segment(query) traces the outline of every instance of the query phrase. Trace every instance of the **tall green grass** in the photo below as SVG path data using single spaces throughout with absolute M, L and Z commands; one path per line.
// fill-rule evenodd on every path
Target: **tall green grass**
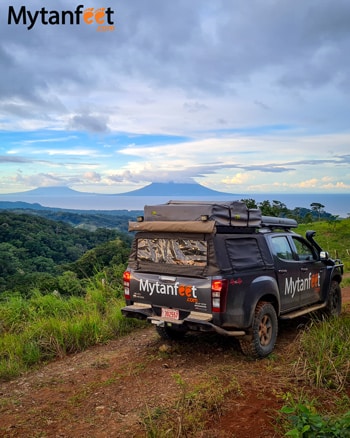
M 5 380 L 13 378 L 42 362 L 65 356 L 70 353 L 79 352 L 90 346 L 104 342 L 127 333 L 130 329 L 142 323 L 124 318 L 119 310 L 124 306 L 124 299 L 119 297 L 117 292 L 101 283 L 90 283 L 86 297 L 73 297 L 66 298 L 53 294 L 43 295 L 36 290 L 29 299 L 16 295 L 9 296 L 0 303 L 0 380 Z
M 349 313 L 344 313 L 339 317 L 335 317 L 329 320 L 314 321 L 307 330 L 302 333 L 299 342 L 300 354 L 296 369 L 299 376 L 303 376 L 314 385 L 319 388 L 323 387 L 326 388 L 335 389 L 339 391 L 346 387 L 350 386 L 350 317 Z
M 345 313 L 338 317 L 333 317 L 327 320 L 314 320 L 307 329 L 302 332 L 296 344 L 299 354 L 299 358 L 295 364 L 294 372 L 298 377 L 299 385 L 283 397 L 286 403 L 279 412 L 278 422 L 280 422 L 283 436 L 287 436 L 295 438 L 310 438 L 319 437 L 350 438 L 350 418 L 349 401 L 350 375 L 350 313 Z M 314 399 L 310 402 L 308 398 L 314 394 L 313 388 L 318 388 L 323 391 L 328 402 L 326 406 L 319 399 Z M 305 384 L 300 384 L 303 379 Z

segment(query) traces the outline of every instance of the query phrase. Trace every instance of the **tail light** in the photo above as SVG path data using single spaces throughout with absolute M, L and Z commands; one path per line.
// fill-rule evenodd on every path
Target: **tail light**
M 125 271 L 123 274 L 123 275 L 124 295 L 126 300 L 130 300 L 130 281 L 131 275 L 130 271 Z
M 224 279 L 213 279 L 211 285 L 211 292 L 212 308 L 212 312 L 224 312 L 226 309 L 226 304 L 228 285 L 228 281 Z

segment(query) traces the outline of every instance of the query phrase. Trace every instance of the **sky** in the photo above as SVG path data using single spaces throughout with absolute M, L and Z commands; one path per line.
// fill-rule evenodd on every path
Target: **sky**
M 88 0 L 84 3 L 61 0 L 1 0 L 0 8 L 0 193 L 15 193 L 46 186 L 66 186 L 79 191 L 110 194 L 127 192 L 155 182 L 197 182 L 209 188 L 229 193 L 350 193 L 350 1 L 344 0 Z M 63 11 L 71 11 L 73 23 L 63 21 Z M 104 15 L 94 15 L 99 8 L 105 8 Z

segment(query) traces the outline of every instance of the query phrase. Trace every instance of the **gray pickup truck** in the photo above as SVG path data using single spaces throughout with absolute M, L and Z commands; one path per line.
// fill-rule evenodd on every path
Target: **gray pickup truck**
M 293 318 L 316 311 L 329 315 L 339 315 L 342 309 L 340 284 L 342 280 L 343 264 L 338 260 L 333 260 L 314 240 L 315 231 L 308 231 L 305 238 L 292 231 L 298 224 L 292 219 L 262 216 L 259 209 L 248 209 L 243 202 L 201 202 L 169 201 L 168 203 L 154 206 L 145 206 L 144 215 L 135 222 L 129 222 L 129 230 L 135 233 L 127 269 L 123 276 L 126 305 L 122 310 L 123 316 L 145 319 L 154 324 L 160 336 L 166 339 L 180 339 L 189 331 L 215 332 L 222 335 L 237 338 L 244 354 L 259 358 L 265 357 L 273 351 L 278 333 L 278 320 Z

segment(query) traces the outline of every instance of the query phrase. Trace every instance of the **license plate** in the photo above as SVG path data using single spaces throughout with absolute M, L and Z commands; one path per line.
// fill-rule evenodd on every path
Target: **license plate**
M 179 310 L 176 309 L 162 308 L 161 316 L 164 318 L 172 319 L 177 320 L 179 320 Z

